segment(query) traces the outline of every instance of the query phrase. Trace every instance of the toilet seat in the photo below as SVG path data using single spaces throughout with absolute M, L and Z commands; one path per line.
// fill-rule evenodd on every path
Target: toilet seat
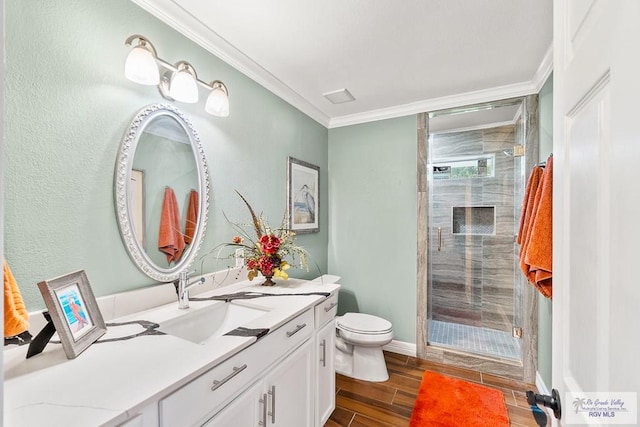
M 347 313 L 344 315 L 337 318 L 337 325 L 338 329 L 356 334 L 369 335 L 385 335 L 392 332 L 392 324 L 386 320 L 372 315 L 360 313 Z

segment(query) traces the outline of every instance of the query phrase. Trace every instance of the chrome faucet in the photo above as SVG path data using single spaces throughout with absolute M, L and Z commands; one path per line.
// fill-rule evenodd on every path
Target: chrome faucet
M 194 286 L 201 284 L 205 282 L 205 278 L 203 277 L 193 282 L 189 283 L 189 272 L 185 269 L 179 273 L 179 278 L 173 282 L 177 292 L 178 296 L 178 303 L 179 309 L 185 309 L 189 308 L 189 289 Z

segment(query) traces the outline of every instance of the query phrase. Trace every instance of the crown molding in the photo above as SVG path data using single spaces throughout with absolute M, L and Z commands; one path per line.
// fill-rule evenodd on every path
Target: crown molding
M 458 94 L 451 96 L 430 99 L 402 105 L 356 114 L 337 117 L 330 119 L 329 126 L 330 129 L 364 123 L 405 116 L 425 112 L 432 111 L 499 100 L 528 95 L 536 92 L 536 88 L 531 81 L 517 84 L 507 85 L 489 89 Z
M 214 31 L 184 9 L 170 0 L 131 0 L 136 4 L 155 17 L 237 70 L 327 128 L 329 124 L 329 117 L 280 80 L 225 40 Z
M 381 120 L 449 108 L 499 100 L 539 93 L 541 89 L 553 71 L 553 46 L 551 43 L 531 81 L 471 92 L 463 93 L 451 96 L 437 98 L 361 113 L 330 118 L 328 129 Z
M 536 89 L 536 93 L 540 92 L 540 91 L 550 76 L 553 70 L 553 44 L 551 44 L 547 50 L 532 80 L 532 83 Z
M 553 59 L 552 44 L 548 49 L 541 63 L 531 81 L 514 84 L 438 98 L 429 99 L 381 109 L 330 118 L 294 90 L 229 43 L 197 18 L 171 0 L 131 0 L 136 4 L 206 50 L 319 123 L 329 129 L 412 115 L 418 113 L 510 98 L 538 93 L 552 72 Z

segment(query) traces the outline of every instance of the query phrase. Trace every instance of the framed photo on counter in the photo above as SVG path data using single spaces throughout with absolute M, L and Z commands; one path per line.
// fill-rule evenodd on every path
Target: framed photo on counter
M 42 295 L 66 355 L 70 359 L 75 358 L 99 338 L 106 333 L 106 326 L 84 270 L 80 270 L 52 279 L 37 283 Z

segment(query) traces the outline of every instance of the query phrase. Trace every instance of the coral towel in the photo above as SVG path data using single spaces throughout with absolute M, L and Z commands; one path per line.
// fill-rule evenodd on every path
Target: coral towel
M 195 233 L 197 222 L 199 202 L 199 195 L 197 191 L 191 189 L 189 197 L 187 213 L 185 226 L 184 239 L 186 244 L 191 244 L 193 240 Z
M 29 328 L 28 317 L 28 313 L 22 299 L 20 291 L 13 275 L 6 261 L 7 260 L 3 260 L 4 292 L 4 337 L 9 337 L 18 335 L 24 332 Z
M 530 217 L 526 219 L 526 212 L 523 226 L 524 230 L 519 239 L 521 244 L 520 261 L 521 268 L 528 280 L 547 298 L 552 298 L 552 228 L 553 158 L 549 157 L 536 190 Z
M 181 256 L 185 246 L 185 241 L 181 232 L 180 217 L 176 196 L 172 188 L 166 187 L 165 189 L 160 222 L 159 231 L 158 246 L 159 250 L 165 253 L 169 264 L 172 262 L 177 262 Z
M 539 166 L 535 166 L 532 171 L 528 180 L 524 197 L 518 234 L 515 242 L 522 245 L 526 240 L 527 236 L 530 229 L 531 221 L 536 193 L 544 170 Z

